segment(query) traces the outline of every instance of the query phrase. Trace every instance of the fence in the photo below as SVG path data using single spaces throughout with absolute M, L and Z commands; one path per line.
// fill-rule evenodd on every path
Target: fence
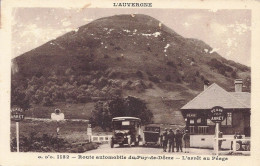
M 218 152 L 217 153 L 219 152 L 220 153 L 226 152 L 231 153 L 239 153 L 248 155 L 250 154 L 250 150 L 251 142 L 250 138 L 239 139 L 229 138 L 217 138 L 219 139 L 215 139 L 215 141 L 218 140 L 220 145 L 219 146 L 217 149 Z M 223 141 L 227 141 L 227 140 L 231 141 L 231 149 L 229 150 L 223 150 L 221 149 L 221 145 Z

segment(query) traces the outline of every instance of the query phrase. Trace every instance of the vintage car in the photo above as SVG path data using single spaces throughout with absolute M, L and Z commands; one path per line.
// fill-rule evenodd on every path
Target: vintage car
M 111 148 L 113 148 L 115 144 L 120 144 L 118 145 L 122 146 L 125 144 L 127 144 L 130 148 L 133 143 L 134 143 L 135 146 L 139 145 L 139 141 L 141 140 L 141 121 L 139 118 L 133 117 L 116 117 L 112 119 L 112 123 L 113 135 L 111 139 L 111 144 L 110 142 Z
M 156 125 L 149 125 L 145 126 L 145 128 L 143 132 L 144 134 L 144 138 L 143 145 L 146 146 L 155 146 L 159 147 L 161 143 L 160 137 L 160 133 L 161 131 L 160 126 Z

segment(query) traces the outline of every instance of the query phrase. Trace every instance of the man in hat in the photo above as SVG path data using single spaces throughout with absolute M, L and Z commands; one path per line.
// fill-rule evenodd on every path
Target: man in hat
M 169 148 L 168 152 L 171 152 L 171 149 L 173 153 L 174 151 L 174 145 L 175 135 L 172 129 L 170 129 L 169 132 L 168 136 L 169 144 Z
M 175 135 L 176 141 L 176 147 L 178 153 L 180 149 L 182 153 L 182 134 L 180 130 L 178 128 L 176 131 L 176 137 Z
M 163 152 L 166 152 L 168 141 L 168 131 L 166 127 L 163 133 Z
M 189 135 L 188 130 L 185 130 L 185 132 L 183 136 L 184 148 L 185 153 L 189 153 L 190 143 L 190 133 Z

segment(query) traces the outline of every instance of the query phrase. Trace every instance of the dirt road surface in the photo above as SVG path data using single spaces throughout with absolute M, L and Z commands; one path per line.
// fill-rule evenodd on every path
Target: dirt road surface
M 126 146 L 120 147 L 117 145 L 114 146 L 114 148 L 111 148 L 109 144 L 102 144 L 104 145 L 100 145 L 99 148 L 94 150 L 88 151 L 85 153 L 102 154 L 156 154 L 161 155 L 163 154 L 168 155 L 172 154 L 173 155 L 183 155 L 187 154 L 192 155 L 210 155 L 214 152 L 212 151 L 214 150 L 206 149 L 190 148 L 190 153 L 178 152 L 175 151 L 174 153 L 170 152 L 163 152 L 163 150 L 162 148 L 144 147 L 141 146 L 135 147 L 134 146 L 130 147 Z

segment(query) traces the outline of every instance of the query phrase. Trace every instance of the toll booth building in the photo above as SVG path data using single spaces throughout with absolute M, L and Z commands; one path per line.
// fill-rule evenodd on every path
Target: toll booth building
M 215 124 L 209 118 L 209 113 L 212 108 L 216 106 L 223 107 L 226 114 L 225 120 L 221 122 L 220 126 L 220 130 L 223 134 L 223 138 L 234 138 L 235 132 L 239 132 L 244 137 L 250 137 L 250 113 L 251 109 L 250 102 L 250 93 L 246 92 L 242 92 L 242 80 L 235 80 L 235 92 L 228 92 L 224 89 L 215 83 L 214 83 L 208 87 L 204 86 L 204 91 L 202 92 L 189 102 L 181 108 L 182 113 L 186 123 L 186 127 L 189 131 L 191 136 L 190 141 L 190 147 L 213 148 L 214 137 L 215 131 Z M 230 149 L 231 141 L 228 139 L 222 143 L 222 148 Z

